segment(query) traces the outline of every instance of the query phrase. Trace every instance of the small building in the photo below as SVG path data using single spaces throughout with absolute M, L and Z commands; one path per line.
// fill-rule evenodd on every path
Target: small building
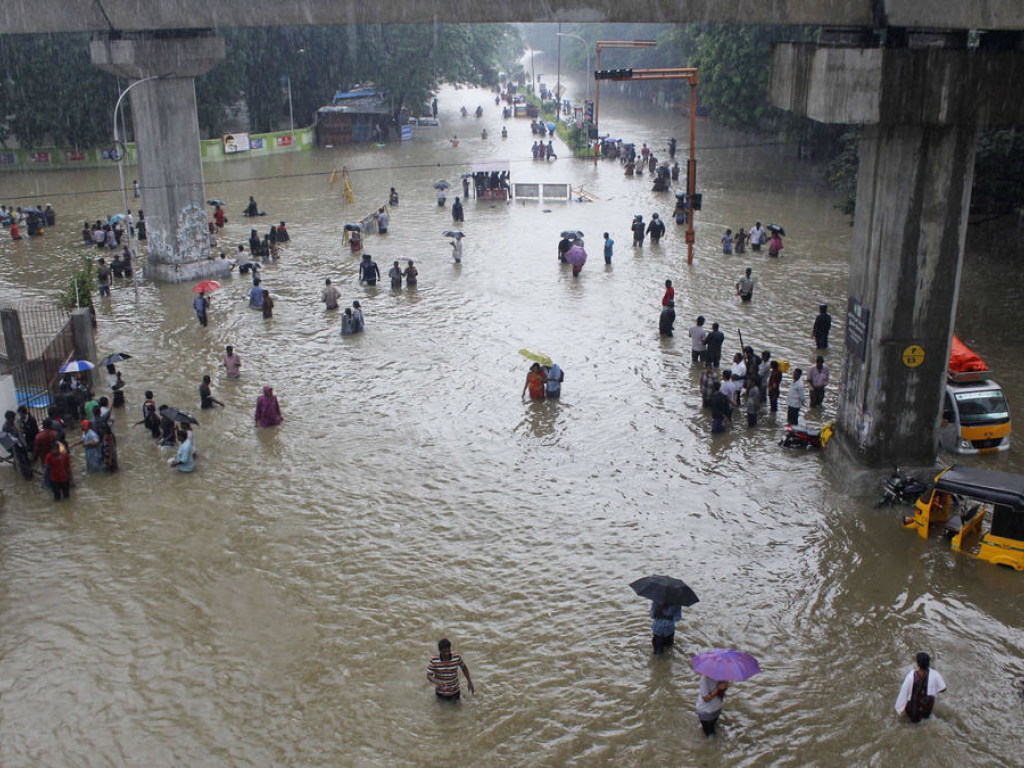
M 331 104 L 318 108 L 316 125 L 317 145 L 321 147 L 345 144 L 387 140 L 390 129 L 391 121 L 389 108 L 386 99 L 387 93 L 378 91 L 371 86 L 357 87 L 350 91 L 340 91 L 336 93 Z
M 510 199 L 511 192 L 510 165 L 509 160 L 490 160 L 488 161 L 477 161 L 472 165 L 473 170 L 462 175 L 473 188 L 475 196 L 478 200 L 497 201 L 497 200 L 506 201 Z

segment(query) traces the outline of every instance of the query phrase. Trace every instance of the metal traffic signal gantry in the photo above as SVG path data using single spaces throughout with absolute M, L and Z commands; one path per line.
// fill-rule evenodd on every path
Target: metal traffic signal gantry
M 696 171 L 695 148 L 696 117 L 697 109 L 696 88 L 698 84 L 698 70 L 694 67 L 679 68 L 622 69 L 598 70 L 594 72 L 595 81 L 608 80 L 628 80 L 632 81 L 651 80 L 686 80 L 690 86 L 690 148 L 687 169 L 687 202 L 689 207 L 686 240 L 688 248 L 687 263 L 692 265 L 695 236 L 693 224 L 695 212 L 701 208 L 701 196 L 696 193 Z

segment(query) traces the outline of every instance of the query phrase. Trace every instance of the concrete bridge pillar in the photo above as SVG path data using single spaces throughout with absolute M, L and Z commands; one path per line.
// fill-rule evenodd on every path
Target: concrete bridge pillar
M 103 69 L 132 80 L 155 76 L 160 78 L 138 85 L 130 94 L 134 129 L 147 228 L 148 258 L 145 274 L 154 279 L 171 282 L 199 280 L 219 274 L 218 266 L 211 261 L 194 82 L 194 77 L 212 68 L 225 57 L 224 39 L 208 32 L 188 30 L 173 34 L 148 34 L 109 36 L 93 39 L 90 48 L 92 62 Z
M 1024 60 L 1019 52 L 966 49 L 967 33 L 933 34 L 902 30 L 892 38 L 905 48 L 849 47 L 848 43 L 865 37 L 855 33 L 836 36 L 840 45 L 779 45 L 774 48 L 769 99 L 777 106 L 825 123 L 862 124 L 854 235 L 850 268 L 847 356 L 840 379 L 839 439 L 861 464 L 879 467 L 897 463 L 925 466 L 935 462 L 938 425 L 958 291 L 973 173 L 976 135 L 979 125 L 1019 121 Z

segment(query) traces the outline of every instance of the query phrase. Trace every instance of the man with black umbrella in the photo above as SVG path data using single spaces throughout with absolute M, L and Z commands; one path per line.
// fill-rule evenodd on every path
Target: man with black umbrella
M 674 643 L 674 637 L 675 623 L 681 619 L 681 606 L 668 604 L 663 605 L 653 601 L 650 609 L 653 653 L 660 656 L 666 648 L 671 648 Z
M 681 609 L 683 605 L 689 606 L 699 602 L 698 597 L 690 587 L 677 578 L 659 575 L 641 577 L 629 585 L 639 596 L 649 599 L 652 603 L 650 610 L 653 650 L 656 655 L 661 654 L 664 649 L 673 645 L 675 624 L 681 617 Z

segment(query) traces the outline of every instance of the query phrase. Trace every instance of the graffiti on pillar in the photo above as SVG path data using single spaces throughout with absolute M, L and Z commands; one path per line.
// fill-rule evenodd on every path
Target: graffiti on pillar
M 152 215 L 146 219 L 147 225 L 147 232 L 148 260 L 153 263 L 175 263 L 174 243 L 168 241 L 166 234 L 166 228 L 156 215 Z
M 148 217 L 148 248 L 150 260 L 156 263 L 177 265 L 203 261 L 209 257 L 209 225 L 202 199 L 194 198 L 178 211 L 176 223 L 172 232 L 167 232 L 157 216 Z
M 209 241 L 210 236 L 207 215 L 201 199 L 193 199 L 179 211 L 177 223 L 177 236 L 179 251 L 176 261 L 180 263 L 189 263 L 204 260 L 208 257 Z

